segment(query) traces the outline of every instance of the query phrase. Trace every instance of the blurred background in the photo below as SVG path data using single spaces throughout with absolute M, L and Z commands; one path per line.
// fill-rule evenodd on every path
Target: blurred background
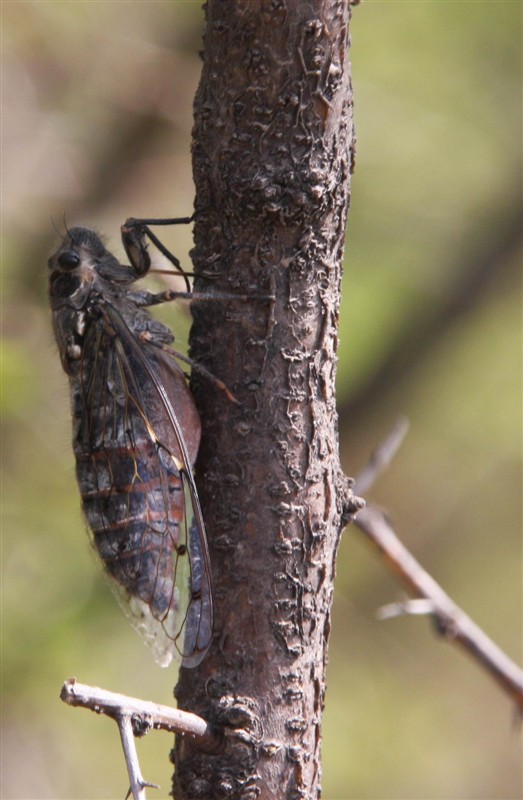
M 391 467 L 367 497 L 387 509 L 403 542 L 454 598 L 515 661 L 522 662 L 520 293 L 521 223 L 521 4 L 513 2 L 366 2 L 353 11 L 352 56 L 358 143 L 347 244 L 338 388 L 342 455 L 345 472 L 356 475 L 401 412 L 410 418 L 410 434 Z M 106 233 L 110 249 L 123 258 L 118 227 L 127 216 L 190 215 L 193 201 L 190 155 L 192 100 L 199 78 L 203 13 L 198 2 L 3 2 L 3 326 L 3 622 L 2 797 L 6 800 L 124 798 L 128 782 L 115 723 L 59 703 L 59 690 L 66 677 L 169 704 L 176 673 L 159 669 L 118 608 L 91 552 L 80 511 L 71 447 L 68 390 L 52 336 L 46 294 L 47 258 L 64 223 L 88 225 Z M 514 800 L 522 795 L 520 730 L 510 701 L 469 658 L 435 637 L 427 621 L 418 617 L 376 622 L 375 609 L 400 597 L 401 589 L 354 526 L 345 532 L 339 556 L 324 733 L 324 797 L 328 800 Z M 138 743 L 144 776 L 163 787 L 153 796 L 166 799 L 170 788 L 169 735 L 156 733 Z M 178 229 L 163 238 L 187 267 L 191 231 Z M 183 344 L 191 321 L 186 309 L 163 309 Z

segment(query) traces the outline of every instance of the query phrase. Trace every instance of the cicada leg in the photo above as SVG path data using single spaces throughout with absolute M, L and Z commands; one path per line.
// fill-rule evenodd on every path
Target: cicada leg
M 177 359 L 187 364 L 194 370 L 205 376 L 209 380 L 221 391 L 223 391 L 229 401 L 237 405 L 241 405 L 240 401 L 235 397 L 223 381 L 218 378 L 211 372 L 202 365 L 185 355 L 165 344 L 157 342 L 151 334 L 143 331 L 140 335 L 140 340 L 153 344 Z
M 151 230 L 149 225 L 161 225 L 190 224 L 195 217 L 187 217 L 163 219 L 148 219 L 128 218 L 121 228 L 121 235 L 124 248 L 136 273 L 137 277 L 142 277 L 150 270 L 151 262 L 147 249 L 146 236 L 155 246 L 173 265 L 179 274 L 183 276 L 187 290 L 190 291 L 190 286 L 188 275 L 182 267 L 178 258 L 171 253 Z
M 185 300 L 198 302 L 219 301 L 235 301 L 248 302 L 253 300 L 262 300 L 272 302 L 275 300 L 275 295 L 271 294 L 264 295 L 256 294 L 238 294 L 219 292 L 198 293 L 191 291 L 183 292 L 175 290 L 166 290 L 158 293 L 154 293 L 142 291 L 139 295 L 133 296 L 137 305 L 148 306 L 157 305 L 175 300 Z
M 150 229 L 149 225 L 158 225 L 189 224 L 194 221 L 196 214 L 190 217 L 170 218 L 166 219 L 154 218 L 128 218 L 121 228 L 122 241 L 126 252 L 138 278 L 144 276 L 150 269 L 151 263 L 147 248 L 146 236 L 156 247 L 173 265 L 183 277 L 186 285 L 186 292 L 168 290 L 155 294 L 147 293 L 147 300 L 142 300 L 141 305 L 154 305 L 178 299 L 186 299 L 194 301 L 222 300 L 229 301 L 235 300 L 245 302 L 256 300 L 265 300 L 273 302 L 275 298 L 274 294 L 237 294 L 218 292 L 199 294 L 192 292 L 188 278 L 194 274 L 183 269 L 178 258 L 172 254 Z

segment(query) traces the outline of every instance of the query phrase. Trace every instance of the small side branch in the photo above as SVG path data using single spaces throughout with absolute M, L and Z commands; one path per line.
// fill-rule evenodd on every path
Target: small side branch
M 382 512 L 374 507 L 367 507 L 359 512 L 355 521 L 360 530 L 369 538 L 392 569 L 402 580 L 417 599 L 384 607 L 380 613 L 381 619 L 402 614 L 429 614 L 434 618 L 438 632 L 448 639 L 461 645 L 497 680 L 504 690 L 511 695 L 519 707 L 523 710 L 523 672 L 451 599 L 428 573 L 421 566 L 398 538 Z
M 365 466 L 359 474 L 354 483 L 354 493 L 358 495 L 364 495 L 375 482 L 379 476 L 390 464 L 403 442 L 408 431 L 409 425 L 408 419 L 404 416 L 400 416 L 397 420 L 390 432 L 383 442 L 374 450 Z
M 459 644 L 483 666 L 515 701 L 519 708 L 523 710 L 523 671 L 458 607 L 400 541 L 385 515 L 380 509 L 369 505 L 360 510 L 355 518 L 356 525 L 375 546 L 388 565 L 400 578 L 414 596 L 382 607 L 378 612 L 379 619 L 388 619 L 405 614 L 422 614 L 432 616 L 438 633 Z M 366 492 L 389 465 L 402 443 L 408 429 L 408 420 L 400 418 L 384 441 L 374 452 L 354 483 L 354 491 L 361 495 Z
M 155 729 L 191 736 L 203 750 L 214 751 L 219 747 L 219 739 L 213 732 L 206 720 L 192 713 L 146 701 L 80 683 L 73 678 L 65 681 L 59 697 L 67 704 L 87 708 L 97 713 L 105 715 L 115 720 L 119 729 L 131 786 L 128 796 L 132 793 L 133 800 L 145 800 L 145 788 L 158 786 L 143 780 L 133 737 L 140 737 Z
M 385 606 L 378 613 L 379 618 L 386 619 L 403 614 L 430 615 L 434 619 L 438 633 L 459 644 L 473 656 L 498 682 L 515 701 L 519 708 L 523 710 L 523 672 L 452 600 L 429 574 L 425 571 L 399 539 L 383 512 L 376 507 L 368 506 L 359 511 L 355 519 L 356 526 L 364 533 L 377 549 L 393 572 L 397 574 L 414 597 Z M 400 419 L 382 445 L 373 453 L 369 462 L 355 482 L 354 489 L 358 494 L 368 489 L 393 458 L 407 431 L 407 421 Z
M 213 750 L 217 745 L 217 739 L 206 720 L 194 714 L 170 707 L 112 692 L 100 688 L 78 683 L 75 678 L 65 681 L 59 697 L 68 705 L 84 707 L 115 719 L 125 714 L 132 718 L 134 735 L 141 736 L 153 729 L 193 736 L 203 748 Z
M 125 714 L 116 718 L 119 729 L 130 781 L 130 788 L 128 793 L 126 799 L 132 794 L 133 800 L 146 800 L 145 791 L 145 787 L 159 788 L 159 786 L 146 781 L 142 778 L 138 757 L 134 740 L 134 733 L 132 720 L 129 715 Z

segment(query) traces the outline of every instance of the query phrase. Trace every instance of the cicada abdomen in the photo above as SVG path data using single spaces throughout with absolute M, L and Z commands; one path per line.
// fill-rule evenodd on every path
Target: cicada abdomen
M 105 248 L 98 236 L 87 228 L 72 228 L 51 260 L 50 292 L 55 333 L 63 365 L 70 382 L 73 416 L 73 444 L 82 503 L 94 544 L 122 604 L 134 624 L 152 648 L 158 663 L 165 667 L 177 655 L 185 666 L 195 666 L 205 654 L 212 635 L 212 602 L 209 563 L 204 527 L 192 473 L 200 438 L 200 421 L 183 372 L 166 349 L 174 337 L 167 327 L 152 319 L 145 307 L 161 297 L 131 290 L 130 285 L 148 269 L 121 265 Z

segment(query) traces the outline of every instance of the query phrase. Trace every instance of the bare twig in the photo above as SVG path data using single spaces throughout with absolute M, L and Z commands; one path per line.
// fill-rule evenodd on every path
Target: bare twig
M 355 480 L 353 490 L 356 495 L 364 495 L 374 483 L 378 477 L 389 465 L 399 449 L 408 431 L 409 423 L 406 417 L 400 415 L 387 437 L 373 452 L 368 462 Z
M 158 788 L 160 786 L 145 781 L 142 776 L 135 744 L 133 727 L 131 718 L 128 714 L 124 714 L 116 718 L 119 729 L 126 762 L 130 781 L 130 788 L 125 800 L 132 794 L 133 800 L 146 800 L 145 787 Z
M 356 524 L 374 544 L 393 570 L 419 600 L 387 606 L 379 612 L 382 618 L 403 613 L 421 613 L 433 615 L 438 631 L 448 639 L 461 645 L 498 681 L 504 690 L 510 694 L 519 706 L 523 709 L 523 672 L 451 599 L 422 567 L 400 541 L 382 512 L 374 507 L 366 507 L 357 514 Z M 417 605 L 421 600 L 425 605 Z
M 432 600 L 426 599 L 411 599 L 406 596 L 396 602 L 384 605 L 376 611 L 376 617 L 380 620 L 384 620 L 403 615 L 428 615 L 434 613 L 435 609 Z
M 163 730 L 173 733 L 184 734 L 197 740 L 201 749 L 215 750 L 219 742 L 218 738 L 211 730 L 206 720 L 194 714 L 162 705 L 107 691 L 103 689 L 79 683 L 74 678 L 65 681 L 59 697 L 67 704 L 86 708 L 114 719 L 118 725 L 130 781 L 133 800 L 145 800 L 145 787 L 159 788 L 154 784 L 145 781 L 142 776 L 133 737 L 141 737 L 152 729 Z
M 217 744 L 217 739 L 206 720 L 192 713 L 147 701 L 142 700 L 80 683 L 74 678 L 67 680 L 63 685 L 60 696 L 65 703 L 74 706 L 81 706 L 106 715 L 114 719 L 124 714 L 132 717 L 134 734 L 139 737 L 152 729 L 164 730 L 191 736 L 198 740 L 200 746 L 206 749 L 214 749 Z
M 388 565 L 401 579 L 416 599 L 409 599 L 385 606 L 377 612 L 381 620 L 404 614 L 423 614 L 433 616 L 438 632 L 448 639 L 461 645 L 495 678 L 505 691 L 511 695 L 519 707 L 523 709 L 523 672 L 451 599 L 428 573 L 421 566 L 398 538 L 385 514 L 376 507 L 368 506 L 359 511 L 355 519 L 356 525 L 371 541 L 385 559 Z M 406 433 L 406 421 L 400 420 L 384 442 L 375 452 L 369 462 L 355 482 L 354 491 L 359 493 L 369 488 L 382 470 L 389 464 Z

